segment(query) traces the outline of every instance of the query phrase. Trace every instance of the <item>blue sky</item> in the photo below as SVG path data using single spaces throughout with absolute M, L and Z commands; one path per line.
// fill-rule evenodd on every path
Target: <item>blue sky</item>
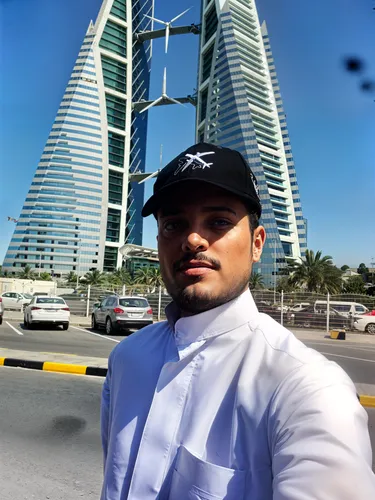
M 366 76 L 375 79 L 373 49 L 375 42 L 373 0 L 316 0 L 310 3 L 299 0 L 257 0 L 260 20 L 266 19 L 286 112 L 304 213 L 308 220 L 308 247 L 333 256 L 335 264 L 356 266 L 362 261 L 368 265 L 375 254 L 375 146 L 374 95 L 360 93 L 358 77 L 344 72 L 342 62 L 344 55 L 360 55 L 366 62 Z M 4 256 L 14 228 L 6 219 L 8 215 L 18 217 L 58 108 L 90 19 L 95 20 L 102 0 L 0 0 L 0 43 L 3 49 L 0 64 L 0 146 L 1 150 L 0 199 L 0 262 Z M 192 107 L 169 106 L 153 109 L 149 114 L 149 139 L 147 149 L 147 171 L 158 169 L 160 144 L 164 146 L 164 164 L 194 142 L 194 111 Z M 159 97 L 164 65 L 168 66 L 168 93 L 174 97 L 191 93 L 196 85 L 198 36 L 172 37 L 168 56 L 163 55 L 163 40 L 155 41 L 150 96 Z M 157 0 L 155 10 L 156 18 L 169 19 L 188 7 L 194 6 L 184 19 L 185 23 L 199 22 L 200 0 Z M 156 229 L 151 217 L 144 225 L 144 245 L 155 247 Z M 150 182 L 146 188 L 146 197 L 150 195 L 153 186 Z

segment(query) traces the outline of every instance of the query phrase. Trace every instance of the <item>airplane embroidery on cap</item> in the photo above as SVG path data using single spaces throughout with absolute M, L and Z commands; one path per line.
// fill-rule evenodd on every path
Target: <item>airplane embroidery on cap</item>
M 214 163 L 208 163 L 201 158 L 204 156 L 215 154 L 215 151 L 208 152 L 198 153 L 194 155 L 189 153 L 187 153 L 184 157 L 179 160 L 178 165 L 173 175 L 177 175 L 183 172 L 189 168 L 193 170 L 197 169 L 201 169 L 210 168 Z

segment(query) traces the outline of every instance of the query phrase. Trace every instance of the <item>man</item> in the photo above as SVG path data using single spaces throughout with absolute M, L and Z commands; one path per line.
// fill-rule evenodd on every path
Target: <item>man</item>
M 265 239 L 265 230 L 258 222 L 261 210 L 255 178 L 242 156 L 236 151 L 202 143 L 183 152 L 161 171 L 154 186 L 154 194 L 143 207 L 143 216 L 154 214 L 157 219 L 160 267 L 164 283 L 174 301 L 165 309 L 168 320 L 142 329 L 119 344 L 110 355 L 108 375 L 104 385 L 102 405 L 102 437 L 105 460 L 102 500 L 186 500 L 190 499 L 265 500 L 369 500 L 375 498 L 375 482 L 371 467 L 371 455 L 366 412 L 359 404 L 354 386 L 346 374 L 335 364 L 302 344 L 288 331 L 269 317 L 258 312 L 248 287 L 253 263 L 260 260 Z

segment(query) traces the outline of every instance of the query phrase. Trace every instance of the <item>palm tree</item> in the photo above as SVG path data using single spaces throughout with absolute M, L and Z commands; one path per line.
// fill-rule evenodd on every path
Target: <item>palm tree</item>
M 296 286 L 291 281 L 290 277 L 288 276 L 282 276 L 277 279 L 276 289 L 280 294 L 282 290 L 286 293 L 290 293 L 296 290 Z
M 256 272 L 252 272 L 252 273 L 249 280 L 249 285 L 251 290 L 264 288 L 264 282 L 262 274 Z
M 306 250 L 305 257 L 299 262 L 295 262 L 289 265 L 290 277 L 290 282 L 295 285 L 301 286 L 310 292 L 325 293 L 339 293 L 342 286 L 342 271 L 333 265 L 332 258 L 331 256 L 322 256 L 322 252 L 318 251 L 315 255 L 312 250 Z
M 76 284 L 77 282 L 77 274 L 72 271 L 70 271 L 68 275 L 66 277 L 66 283 L 69 284 Z
M 47 272 L 43 272 L 43 274 L 42 272 L 38 278 L 39 279 L 45 281 L 52 281 L 52 279 L 51 275 Z
M 137 270 L 135 274 L 134 281 L 135 284 L 145 285 L 149 288 L 155 289 L 159 285 L 163 284 L 161 275 L 159 267 L 154 267 L 148 266 L 150 267 L 143 267 Z
M 35 279 L 35 274 L 31 267 L 28 265 L 27 265 L 19 272 L 18 277 L 18 278 L 23 279 Z
M 106 278 L 105 274 L 96 269 L 92 270 L 94 271 L 90 271 L 85 274 L 82 280 L 86 283 L 84 284 L 95 286 L 99 286 L 105 284 L 106 280 Z
M 108 282 L 114 285 L 122 286 L 125 285 L 131 285 L 132 283 L 132 279 L 130 274 L 126 269 L 125 267 L 121 267 L 114 271 L 115 272 L 109 274 L 108 277 Z

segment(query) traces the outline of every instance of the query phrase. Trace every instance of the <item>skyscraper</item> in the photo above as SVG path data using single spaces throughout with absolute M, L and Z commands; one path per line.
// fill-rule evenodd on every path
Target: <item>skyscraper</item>
M 122 259 L 117 249 L 124 243 L 142 244 L 142 222 L 140 211 L 143 201 L 143 185 L 130 183 L 131 175 L 145 171 L 145 150 L 147 126 L 147 113 L 141 114 L 132 111 L 132 101 L 148 100 L 151 56 L 151 40 L 139 42 L 133 38 L 133 32 L 152 29 L 152 21 L 144 15 L 153 15 L 153 0 L 103 0 L 97 20 L 89 25 L 50 133 L 19 218 L 4 261 L 3 271 L 14 272 L 27 265 L 58 275 L 73 271 L 82 274 L 93 268 L 109 271 L 119 266 Z
M 288 259 L 300 257 L 306 247 L 306 223 L 303 219 L 289 137 L 266 27 L 261 28 L 254 0 L 202 0 L 202 23 L 198 83 L 197 140 L 209 142 L 236 149 L 242 153 L 251 166 L 258 180 L 263 209 L 261 222 L 266 228 L 268 237 L 260 264 L 255 266 L 255 271 L 261 272 L 266 285 L 275 284 L 276 275 L 286 264 Z

